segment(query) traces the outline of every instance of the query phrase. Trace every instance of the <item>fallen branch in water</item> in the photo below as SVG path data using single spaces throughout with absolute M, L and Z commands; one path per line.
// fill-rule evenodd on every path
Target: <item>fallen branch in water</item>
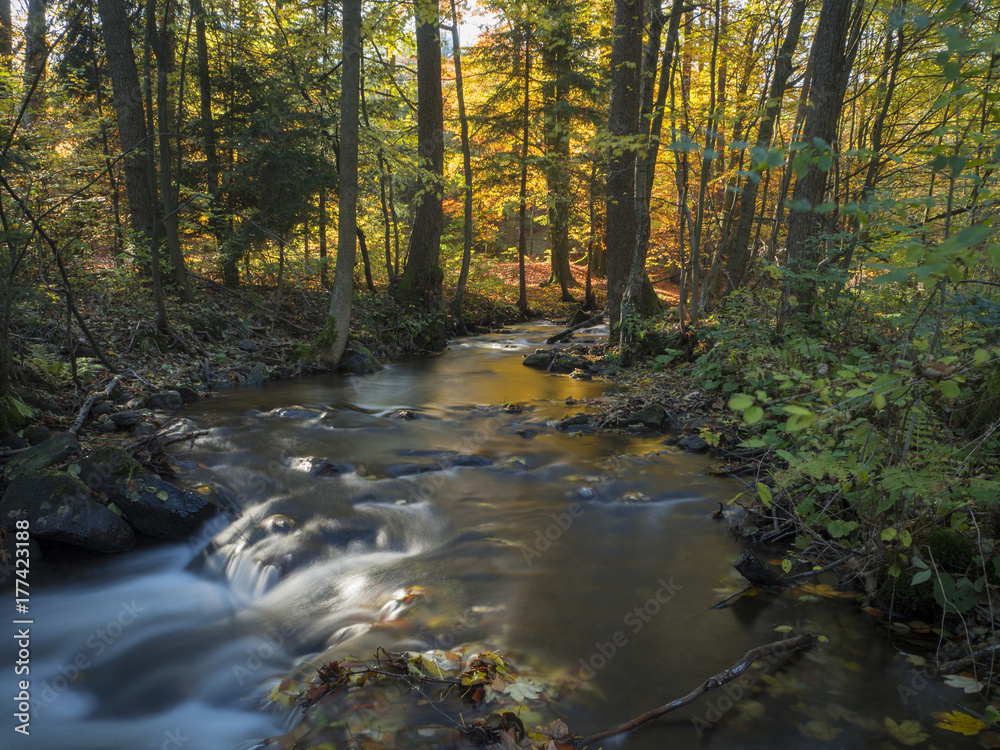
M 570 334 L 578 330 L 592 326 L 605 318 L 606 310 L 601 312 L 573 326 L 571 326 L 556 334 L 550 337 L 546 340 L 546 344 L 550 345 L 558 342 Z
M 714 690 L 737 678 L 756 661 L 773 656 L 782 656 L 789 652 L 810 647 L 816 643 L 816 637 L 811 634 L 804 634 L 792 638 L 764 645 L 747 652 L 737 664 L 707 680 L 687 695 L 643 714 L 612 729 L 586 737 L 576 743 L 577 746 L 586 746 L 614 736 L 626 733 L 644 724 L 659 718 L 666 714 L 691 703 L 707 692 Z

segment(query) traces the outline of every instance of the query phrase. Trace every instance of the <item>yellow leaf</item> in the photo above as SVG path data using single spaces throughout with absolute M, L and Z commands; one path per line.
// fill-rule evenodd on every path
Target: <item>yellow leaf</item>
M 959 711 L 953 711 L 951 712 L 934 712 L 933 715 L 938 721 L 935 726 L 949 731 L 968 736 L 975 736 L 989 725 L 979 719 Z

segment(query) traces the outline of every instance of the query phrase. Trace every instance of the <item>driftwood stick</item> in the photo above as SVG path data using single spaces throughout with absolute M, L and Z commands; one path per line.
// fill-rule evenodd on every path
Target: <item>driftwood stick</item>
M 550 337 L 546 340 L 546 344 L 555 344 L 570 334 L 580 329 L 592 326 L 604 318 L 606 311 L 602 311 L 597 314 L 576 325 L 567 328 L 560 332 Z
M 84 402 L 74 422 L 69 429 L 69 433 L 76 436 L 83 425 L 89 413 L 99 394 L 96 392 L 90 394 Z M 116 375 L 103 392 L 104 397 L 108 397 L 120 381 L 120 376 Z
M 952 674 L 965 669 L 973 665 L 977 660 L 988 656 L 995 659 L 999 650 L 1000 652 L 1000 645 L 992 645 L 979 650 L 968 656 L 948 662 L 940 666 L 939 671 L 944 674 Z
M 764 645 L 748 651 L 737 664 L 710 678 L 687 695 L 643 714 L 615 728 L 589 736 L 575 743 L 579 746 L 586 746 L 617 735 L 623 734 L 692 702 L 707 692 L 716 689 L 737 678 L 756 661 L 773 656 L 783 656 L 788 652 L 809 647 L 815 644 L 817 638 L 811 634 L 803 634 L 796 637 Z

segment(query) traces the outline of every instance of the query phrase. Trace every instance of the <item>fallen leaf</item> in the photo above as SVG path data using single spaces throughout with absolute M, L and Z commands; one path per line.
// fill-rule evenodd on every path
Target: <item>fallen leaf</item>
M 961 689 L 966 693 L 979 693 L 985 686 L 973 677 L 964 675 L 948 675 L 944 677 L 944 683 L 950 686 Z
M 979 719 L 959 711 L 954 711 L 950 712 L 934 712 L 933 715 L 938 721 L 935 726 L 952 732 L 968 736 L 974 736 L 979 734 L 983 729 L 987 728 L 987 724 Z
M 914 746 L 923 742 L 929 738 L 929 735 L 923 731 L 920 725 L 917 721 L 909 720 L 905 720 L 899 723 L 888 717 L 884 719 L 884 725 L 895 740 L 906 746 Z

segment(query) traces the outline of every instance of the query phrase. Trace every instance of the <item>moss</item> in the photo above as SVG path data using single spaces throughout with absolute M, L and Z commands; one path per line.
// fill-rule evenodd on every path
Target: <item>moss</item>
M 915 586 L 912 585 L 912 579 L 919 569 L 909 568 L 901 572 L 899 578 L 893 578 L 885 573 L 879 582 L 873 595 L 874 602 L 883 610 L 897 616 L 913 616 L 922 617 L 940 614 L 941 608 L 934 596 L 934 585 L 929 581 L 925 581 Z
M 22 411 L 15 402 L 12 396 L 8 396 L 0 397 L 0 434 L 5 434 L 9 432 L 14 432 L 22 428 L 28 423 L 29 419 Z
M 935 563 L 941 568 L 950 572 L 960 574 L 966 573 L 970 567 L 976 554 L 976 547 L 973 541 L 950 529 L 942 529 L 935 532 L 926 542 Z

